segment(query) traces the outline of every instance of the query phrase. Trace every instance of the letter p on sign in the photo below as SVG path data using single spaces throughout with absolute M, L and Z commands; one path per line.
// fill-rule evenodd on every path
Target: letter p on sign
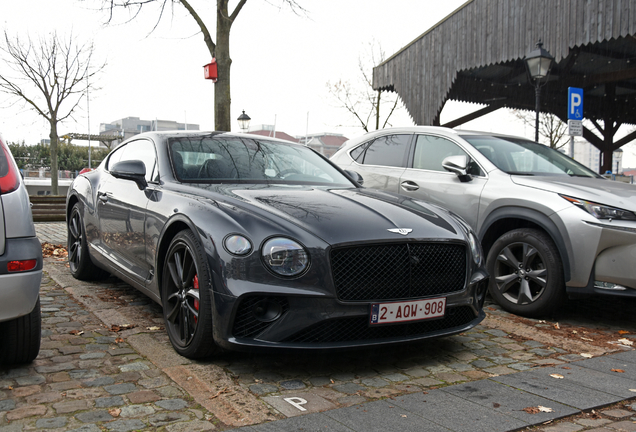
M 583 120 L 583 88 L 568 87 L 568 120 Z

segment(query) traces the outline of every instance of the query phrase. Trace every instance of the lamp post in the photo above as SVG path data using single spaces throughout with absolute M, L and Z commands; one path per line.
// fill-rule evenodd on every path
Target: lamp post
M 535 141 L 538 142 L 539 136 L 539 124 L 540 102 L 540 88 L 547 82 L 547 78 L 550 72 L 550 68 L 554 59 L 554 58 L 547 50 L 543 49 L 543 44 L 541 40 L 539 40 L 536 45 L 536 49 L 532 51 L 526 56 L 525 61 L 527 68 L 528 75 L 530 80 L 534 80 L 535 90 L 535 110 L 536 114 L 535 123 Z
M 249 125 L 251 118 L 246 114 L 244 110 L 243 110 L 241 115 L 238 118 L 239 127 L 242 132 L 245 133 L 248 131 Z
M 614 170 L 614 174 L 617 175 L 619 174 L 619 171 L 621 167 L 620 165 L 622 158 L 623 154 L 623 150 L 622 149 L 618 149 L 613 152 L 613 158 L 616 163 L 616 169 Z

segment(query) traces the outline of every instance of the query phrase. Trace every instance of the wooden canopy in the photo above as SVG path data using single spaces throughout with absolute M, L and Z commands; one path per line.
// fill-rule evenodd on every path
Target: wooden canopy
M 439 125 L 440 112 L 448 99 L 488 105 L 474 113 L 445 125 L 453 127 L 502 107 L 535 110 L 535 90 L 527 75 L 524 59 L 540 39 L 555 59 L 548 81 L 541 91 L 541 110 L 553 114 L 566 121 L 568 86 L 584 88 L 584 117 L 592 122 L 603 138 L 585 128 L 584 137 L 603 152 L 602 172 L 611 168 L 612 151 L 636 138 L 636 132 L 614 142 L 614 135 L 622 124 L 636 124 L 636 0 L 471 0 L 374 69 L 373 89 L 395 91 L 400 95 L 416 124 Z

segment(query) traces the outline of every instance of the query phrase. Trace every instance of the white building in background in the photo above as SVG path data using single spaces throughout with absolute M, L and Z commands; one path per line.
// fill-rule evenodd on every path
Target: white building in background
M 580 139 L 575 139 L 574 146 L 574 159 L 599 174 L 601 158 L 600 151 L 594 146 L 586 140 L 578 138 Z M 613 162 L 612 173 L 617 174 L 623 172 L 622 157 L 623 150 L 619 149 L 613 152 Z
M 200 129 L 198 124 L 179 123 L 175 121 L 165 120 L 142 120 L 138 117 L 127 117 L 108 123 L 101 123 L 99 133 L 105 135 L 113 135 L 118 134 L 123 137 L 115 146 L 127 139 L 137 134 L 150 131 L 162 131 L 185 130 L 198 130 Z

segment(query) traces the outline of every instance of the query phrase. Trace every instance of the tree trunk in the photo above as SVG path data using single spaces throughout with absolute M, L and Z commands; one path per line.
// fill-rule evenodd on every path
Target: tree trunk
M 217 6 L 216 49 L 215 53 L 218 70 L 218 78 L 215 84 L 214 96 L 215 100 L 215 131 L 231 131 L 231 108 L 230 75 L 231 60 L 229 49 L 229 41 L 232 22 L 228 15 L 228 0 L 217 0 Z
M 57 132 L 57 120 L 50 120 L 50 149 L 51 171 L 50 169 L 51 177 L 51 195 L 59 195 L 58 180 L 58 142 L 59 140 Z

